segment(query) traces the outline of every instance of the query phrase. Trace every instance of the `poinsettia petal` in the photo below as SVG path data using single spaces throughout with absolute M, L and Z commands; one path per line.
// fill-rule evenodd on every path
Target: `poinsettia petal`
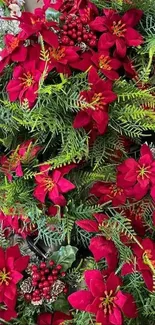
M 68 180 L 62 177 L 58 182 L 58 186 L 62 193 L 67 193 L 69 191 L 73 190 L 75 187 L 75 185 L 73 184 Z
M 125 41 L 123 39 L 119 38 L 120 39 L 116 39 L 116 48 L 117 52 L 120 57 L 125 57 L 127 49 L 126 46 Z
M 107 280 L 106 284 L 107 286 L 107 290 L 109 291 L 113 290 L 111 291 L 115 292 L 117 288 L 121 285 L 121 279 L 116 275 L 114 274 L 116 273 L 111 273 Z
M 94 298 L 93 297 L 91 293 L 89 291 L 81 290 L 82 291 L 78 291 L 72 294 L 68 297 L 68 300 L 72 307 L 79 310 L 84 311 L 85 311 L 88 305 L 92 303 Z
M 100 231 L 98 229 L 98 225 L 96 221 L 90 220 L 78 220 L 80 221 L 76 221 L 76 223 L 78 226 L 86 231 L 91 232 L 96 232 Z
M 14 246 L 7 248 L 6 253 L 6 259 L 10 258 L 8 257 L 13 257 L 15 259 L 19 259 L 17 258 L 21 257 L 21 255 L 20 250 L 18 245 L 14 245 Z
M 45 313 L 40 314 L 37 319 L 37 325 L 51 325 L 52 323 L 52 314 L 50 313 L 45 312 Z
M 104 313 L 103 309 L 99 309 L 97 313 L 96 318 L 97 324 L 107 325 L 111 325 L 111 322 L 109 320 L 109 316 L 108 315 Z
M 5 253 L 3 249 L 2 248 L 1 246 L 0 248 L 0 270 L 2 270 L 5 266 Z
M 86 113 L 88 112 L 81 111 L 79 112 L 78 112 L 74 120 L 73 125 L 74 128 L 80 128 L 85 126 L 89 124 L 90 120 L 90 116 Z
M 85 281 L 89 289 L 91 288 L 91 281 L 94 279 L 98 281 L 102 281 L 103 283 L 103 277 L 100 271 L 98 270 L 87 270 L 89 271 L 85 271 L 84 275 L 85 279 Z
M 142 18 L 143 12 L 144 11 L 140 10 L 134 8 L 129 10 L 123 15 L 122 20 L 127 26 L 131 26 L 134 27 L 140 20 Z
M 132 27 L 128 27 L 126 33 L 126 35 L 125 35 L 128 46 L 137 46 L 141 45 L 144 41 L 143 42 L 143 38 L 138 31 L 134 30 Z
M 14 263 L 14 266 L 17 271 L 20 272 L 24 271 L 27 267 L 29 262 L 30 257 L 28 256 L 21 256 L 21 257 L 17 259 Z
M 128 293 L 125 293 L 127 299 L 125 303 L 122 307 L 122 310 L 126 317 L 131 318 L 136 318 L 137 316 L 137 308 L 136 304 L 132 295 Z
M 14 272 L 13 270 L 11 275 L 12 277 L 12 281 L 15 285 L 16 284 L 23 278 L 23 275 L 20 273 L 14 270 Z
M 46 186 L 39 185 L 37 186 L 36 186 L 35 190 L 34 188 L 33 196 L 41 202 L 43 203 L 45 202 L 45 198 L 48 191 L 47 190 L 45 187 Z
M 121 311 L 116 307 L 114 307 L 113 310 L 109 316 L 109 321 L 113 324 L 118 325 L 122 325 L 122 318 Z

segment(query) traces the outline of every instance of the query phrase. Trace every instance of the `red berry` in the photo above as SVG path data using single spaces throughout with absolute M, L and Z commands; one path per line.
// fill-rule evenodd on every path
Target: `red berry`
M 73 21 L 72 24 L 73 27 L 77 27 L 75 26 L 77 25 L 75 21 Z
M 68 28 L 68 27 L 65 23 L 65 25 L 63 25 L 63 29 L 65 32 Z
M 37 282 L 32 280 L 32 286 L 35 286 L 33 287 L 37 286 Z
M 68 291 L 68 289 L 66 288 L 64 288 L 63 292 L 66 294 Z
M 68 25 L 68 28 L 72 28 L 72 24 L 70 22 Z
M 49 300 L 51 299 L 51 297 L 48 293 L 48 295 L 46 295 L 46 299 Z
M 43 292 L 42 295 L 44 297 L 46 297 L 46 292 Z
M 43 287 L 43 283 L 41 281 L 38 285 L 38 286 L 41 290 Z
M 45 276 L 42 276 L 40 280 L 42 281 L 42 282 L 46 280 Z
M 44 287 L 43 290 L 44 293 L 46 293 L 50 291 L 50 287 Z
M 81 39 L 83 38 L 79 37 L 77 38 L 78 42 L 81 42 L 83 40 Z
M 88 34 L 83 34 L 83 39 L 86 40 L 88 39 Z
M 62 272 L 60 275 L 63 277 L 67 276 L 66 275 L 66 272 Z
M 64 36 L 68 34 L 68 32 L 67 31 L 63 31 L 63 34 L 62 35 Z
M 40 293 L 40 292 L 37 288 L 33 293 L 34 296 L 38 296 Z
M 41 270 L 40 273 L 41 276 L 44 276 L 45 273 L 44 270 Z
M 57 270 L 61 270 L 62 269 L 62 265 L 58 264 L 56 267 Z
M 83 27 L 82 24 L 77 24 L 77 29 L 80 31 L 82 31 Z
M 49 286 L 49 282 L 48 281 L 44 281 L 43 283 L 44 287 L 48 287 Z
M 56 263 L 52 260 L 50 262 L 49 260 L 49 265 L 52 266 Z
M 64 19 L 65 21 L 65 16 L 64 15 L 60 15 L 59 19 L 63 21 Z
M 72 46 L 74 45 L 74 41 L 70 41 L 69 45 Z
M 57 275 L 53 276 L 53 280 L 55 281 L 59 278 L 56 276 Z
M 40 268 L 43 269 L 47 268 L 46 267 L 46 263 L 45 262 L 41 262 L 40 264 Z
M 54 269 L 53 271 L 52 269 L 52 274 L 55 275 L 59 274 L 58 273 L 58 270 Z
M 48 274 L 50 272 L 48 268 L 46 268 L 44 272 L 46 273 L 44 274 Z
M 32 265 L 31 269 L 33 270 L 31 271 L 35 271 L 34 272 L 38 270 L 38 267 L 36 265 Z
M 89 46 L 94 47 L 97 45 L 96 42 L 96 40 L 92 39 L 91 41 L 90 39 Z
M 78 19 L 76 19 L 76 23 L 79 24 L 81 23 L 81 21 L 78 17 Z
M 80 31 L 78 31 L 77 34 L 77 36 L 81 36 L 82 32 Z
M 36 301 L 40 301 L 41 297 L 40 299 L 40 296 L 36 296 L 35 299 Z
M 64 45 L 68 45 L 69 41 L 69 38 L 67 36 L 63 36 L 61 39 L 61 40 Z
M 40 279 L 40 275 L 37 273 L 36 273 L 32 275 L 32 280 L 37 281 Z
M 77 38 L 77 34 L 75 33 L 73 33 L 72 36 L 73 39 L 76 39 Z
M 31 301 L 32 297 L 31 294 L 28 293 L 24 295 L 24 297 L 27 301 Z
M 66 33 L 70 36 L 72 35 L 72 30 L 70 30 Z
M 53 282 L 53 277 L 54 276 L 50 275 L 49 274 L 48 279 L 49 282 Z

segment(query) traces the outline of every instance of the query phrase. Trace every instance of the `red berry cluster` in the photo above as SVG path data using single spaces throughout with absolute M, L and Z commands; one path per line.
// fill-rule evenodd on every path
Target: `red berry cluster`
M 27 301 L 37 302 L 43 299 L 46 300 L 50 300 L 51 298 L 51 290 L 54 283 L 56 281 L 61 278 L 65 277 L 66 273 L 65 272 L 61 272 L 62 266 L 63 265 L 55 265 L 54 260 L 53 262 L 52 260 L 48 262 L 48 264 L 45 262 L 41 262 L 39 266 L 36 265 L 32 265 L 31 269 L 32 281 L 33 290 L 30 294 L 28 293 L 24 296 Z M 67 287 L 66 286 L 62 292 L 67 293 Z
M 60 41 L 63 45 L 72 46 L 82 43 L 85 43 L 88 47 L 93 48 L 97 46 L 97 38 L 96 34 L 92 31 L 91 31 L 89 26 L 88 23 L 89 21 L 87 16 L 86 15 L 78 16 L 72 15 L 68 15 L 65 19 L 60 35 Z

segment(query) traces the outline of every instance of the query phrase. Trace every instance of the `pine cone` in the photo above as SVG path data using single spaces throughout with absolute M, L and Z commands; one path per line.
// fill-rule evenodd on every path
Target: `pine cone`
M 22 293 L 26 294 L 24 293 L 31 293 L 33 290 L 32 282 L 31 277 L 28 277 L 28 278 L 24 280 L 20 286 L 20 288 L 22 292 Z
M 65 287 L 65 285 L 62 281 L 58 280 L 53 284 L 51 292 L 51 297 L 50 302 L 52 302 L 56 301 L 58 296 L 62 293 Z

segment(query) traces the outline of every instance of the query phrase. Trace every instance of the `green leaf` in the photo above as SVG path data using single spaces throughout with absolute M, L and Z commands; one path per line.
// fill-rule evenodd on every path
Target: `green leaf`
M 55 311 L 60 311 L 66 313 L 70 312 L 69 311 L 69 305 L 68 301 L 67 301 L 65 296 L 64 295 L 60 295 L 56 301 L 55 300 L 54 307 L 53 305 Z
M 52 20 L 57 21 L 59 18 L 61 14 L 60 12 L 54 9 L 50 8 L 48 8 L 45 13 L 47 21 L 51 21 Z
M 55 263 L 60 264 L 63 266 L 63 271 L 65 271 L 71 267 L 73 263 L 76 259 L 76 254 L 78 250 L 77 248 L 70 245 L 66 245 L 68 246 L 63 246 L 57 251 L 52 254 L 51 259 L 55 261 Z

